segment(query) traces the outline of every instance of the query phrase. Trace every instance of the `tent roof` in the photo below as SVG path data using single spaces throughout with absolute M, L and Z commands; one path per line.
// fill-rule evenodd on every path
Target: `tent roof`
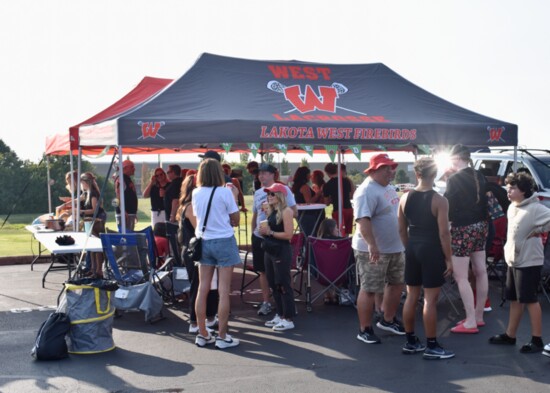
M 150 77 L 146 76 L 133 89 L 120 99 L 97 114 L 82 122 L 69 128 L 69 134 L 65 133 L 58 134 L 46 137 L 46 155 L 67 155 L 71 146 L 74 152 L 78 149 L 78 130 L 81 125 L 98 123 L 113 118 L 122 114 L 129 110 L 138 106 L 152 97 L 172 82 L 173 80 L 169 79 Z M 84 152 L 86 154 L 97 154 L 102 151 L 102 147 L 94 148 L 87 147 Z M 104 144 L 99 146 L 105 146 Z
M 191 69 L 161 93 L 140 107 L 110 121 L 90 126 L 80 127 L 81 144 L 86 146 L 103 145 L 119 145 L 145 149 L 166 148 L 184 151 L 208 148 L 221 148 L 221 143 L 232 143 L 231 151 L 250 150 L 249 143 L 257 143 L 260 150 L 266 150 L 281 144 L 287 145 L 288 150 L 298 149 L 302 145 L 311 145 L 318 149 L 328 145 L 368 147 L 384 145 L 395 148 L 418 145 L 449 145 L 460 143 L 471 146 L 517 146 L 517 126 L 467 110 L 442 99 L 413 84 L 382 64 L 368 64 L 346 65 L 309 63 L 297 61 L 257 61 L 203 54 Z

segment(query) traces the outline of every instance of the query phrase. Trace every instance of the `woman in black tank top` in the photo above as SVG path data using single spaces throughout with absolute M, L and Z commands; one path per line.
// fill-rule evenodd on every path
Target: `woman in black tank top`
M 281 184 L 276 183 L 269 188 L 264 189 L 268 194 L 268 201 L 270 208 L 267 226 L 260 226 L 259 230 L 264 239 L 265 260 L 266 277 L 271 288 L 276 306 L 277 313 L 273 319 L 264 324 L 276 331 L 282 331 L 294 328 L 293 320 L 296 313 L 293 289 L 291 283 L 291 267 L 292 255 L 290 243 L 293 233 L 293 211 L 286 205 L 287 188 Z
M 423 356 L 428 359 L 442 359 L 454 357 L 454 352 L 442 348 L 436 339 L 437 323 L 437 303 L 441 287 L 445 281 L 445 277 L 452 273 L 452 255 L 448 216 L 448 201 L 432 189 L 437 171 L 435 161 L 431 158 L 422 158 L 416 162 L 414 167 L 418 183 L 417 187 L 401 197 L 398 213 L 400 236 L 406 249 L 405 280 L 407 287 L 407 296 L 403 311 L 403 319 L 407 341 L 402 349 L 403 353 L 424 352 Z M 422 289 L 424 289 L 424 308 L 423 313 L 427 347 L 419 339 L 414 332 L 416 308 Z

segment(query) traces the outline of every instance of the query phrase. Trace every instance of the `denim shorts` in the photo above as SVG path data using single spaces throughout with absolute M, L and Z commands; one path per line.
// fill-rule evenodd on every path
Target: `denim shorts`
M 202 242 L 202 257 L 200 261 L 200 265 L 220 267 L 230 267 L 241 263 L 238 248 L 235 237 L 232 236 L 227 238 L 204 240 Z

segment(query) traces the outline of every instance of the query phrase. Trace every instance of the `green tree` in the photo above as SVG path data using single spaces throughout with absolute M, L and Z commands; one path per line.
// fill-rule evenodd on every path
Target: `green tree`
M 401 169 L 399 169 L 396 174 L 395 179 L 395 183 L 397 184 L 410 183 L 410 179 L 405 170 Z
M 301 165 L 299 166 L 308 167 L 309 169 L 309 164 L 307 158 L 305 157 L 301 159 Z
M 287 158 L 283 158 L 280 165 L 281 169 L 280 168 L 281 174 L 282 176 L 290 175 L 290 170 L 288 161 L 285 159 Z
M 245 168 L 249 161 L 249 153 L 240 153 L 240 164 L 244 164 Z
M 21 197 L 25 196 L 30 174 L 25 167 L 25 162 L 20 159 L 15 152 L 10 149 L 1 139 L 0 142 L 0 213 L 7 214 L 15 207 L 14 213 L 21 212 L 22 206 Z

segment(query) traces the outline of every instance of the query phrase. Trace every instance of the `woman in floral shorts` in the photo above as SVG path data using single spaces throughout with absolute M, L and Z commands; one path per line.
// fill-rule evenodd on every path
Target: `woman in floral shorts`
M 456 144 L 451 150 L 451 159 L 455 173 L 448 178 L 445 196 L 449 202 L 449 220 L 451 224 L 451 237 L 453 273 L 459 289 L 466 313 L 466 318 L 450 330 L 454 333 L 478 333 L 478 327 L 485 325 L 483 318 L 484 306 L 488 291 L 488 285 L 485 247 L 488 230 L 488 222 L 486 184 L 485 177 L 471 167 L 470 151 L 464 146 Z M 470 261 L 476 281 L 476 300 L 475 304 L 473 291 L 468 279 Z

